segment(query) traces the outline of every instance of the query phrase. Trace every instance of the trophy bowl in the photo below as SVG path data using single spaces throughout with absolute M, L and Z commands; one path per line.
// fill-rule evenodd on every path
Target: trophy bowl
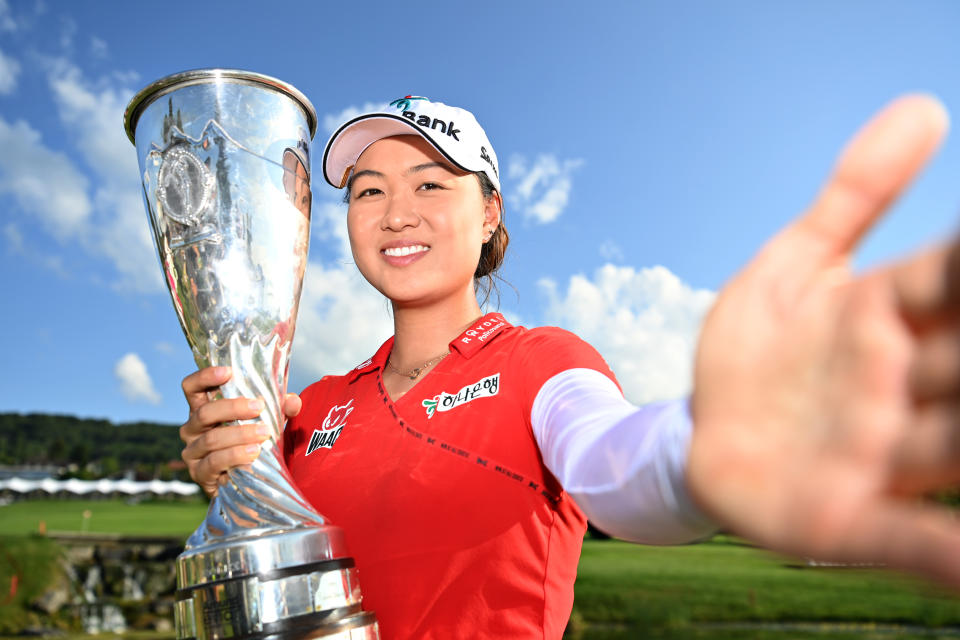
M 190 536 L 177 562 L 176 632 L 178 640 L 216 640 L 224 638 L 343 638 L 370 640 L 380 638 L 375 614 L 361 610 L 361 593 L 353 559 L 348 557 L 341 530 L 327 522 L 300 494 L 289 475 L 278 443 L 283 426 L 282 400 L 286 392 L 290 353 L 308 249 L 310 214 L 310 143 L 317 126 L 316 112 L 308 99 L 291 85 L 262 74 L 230 69 L 203 69 L 174 74 L 154 82 L 135 95 L 124 114 L 126 132 L 136 147 L 146 209 L 162 268 L 175 310 L 198 367 L 228 365 L 234 377 L 220 388 L 216 396 L 262 398 L 265 407 L 259 419 L 272 432 L 254 463 L 229 470 L 200 527 Z

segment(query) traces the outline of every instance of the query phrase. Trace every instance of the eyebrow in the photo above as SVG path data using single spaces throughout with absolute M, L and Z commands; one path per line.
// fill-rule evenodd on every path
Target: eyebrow
M 406 171 L 407 175 L 420 172 L 433 168 L 442 168 L 455 174 L 455 172 L 450 165 L 435 161 L 433 162 L 425 163 L 418 165 L 412 167 Z
M 434 168 L 442 168 L 452 172 L 455 172 L 450 166 L 444 163 L 434 161 L 413 166 L 408 169 L 405 174 L 411 174 L 420 172 Z M 384 174 L 378 171 L 369 169 L 353 173 L 351 177 L 351 181 L 363 176 L 368 176 L 380 178 L 385 178 Z
M 367 176 L 378 177 L 383 178 L 384 176 L 381 172 L 370 170 L 364 170 L 357 172 L 352 172 L 347 181 L 345 186 L 347 197 L 349 197 L 349 195 L 352 190 L 353 184 L 358 177 Z
M 404 173 L 408 175 L 421 172 L 433 168 L 441 168 L 455 174 L 456 170 L 450 165 L 438 161 L 435 161 L 412 166 Z M 378 171 L 368 169 L 352 173 L 345 186 L 348 191 L 352 188 L 354 181 L 358 178 L 365 176 L 380 178 L 385 178 L 384 174 Z
M 363 170 L 351 174 L 350 183 L 354 180 L 360 177 L 365 176 L 370 176 L 382 178 L 385 177 L 383 173 L 373 170 Z

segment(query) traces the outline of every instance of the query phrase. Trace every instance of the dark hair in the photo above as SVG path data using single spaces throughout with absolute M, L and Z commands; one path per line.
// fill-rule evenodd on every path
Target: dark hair
M 499 291 L 496 280 L 500 278 L 497 273 L 503 262 L 509 241 L 509 236 L 503 220 L 502 195 L 501 197 L 501 217 L 498 225 L 494 230 L 489 240 L 482 245 L 480 257 L 474 276 L 478 291 L 482 291 L 481 307 L 489 300 L 491 293 L 496 293 L 499 301 Z M 496 189 L 488 176 L 483 172 L 475 172 L 481 190 L 482 196 L 485 201 L 495 197 Z

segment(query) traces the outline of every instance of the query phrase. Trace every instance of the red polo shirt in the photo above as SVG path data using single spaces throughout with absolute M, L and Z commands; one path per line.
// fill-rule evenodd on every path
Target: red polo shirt
M 325 377 L 302 392 L 303 412 L 289 423 L 284 434 L 284 452 L 291 474 L 308 500 L 335 525 L 341 526 L 358 567 L 365 608 L 377 612 L 384 638 L 560 638 L 572 608 L 574 583 L 586 518 L 543 465 L 530 423 L 531 406 L 541 385 L 553 375 L 570 368 L 592 368 L 614 377 L 598 353 L 575 335 L 557 328 L 527 329 L 510 325 L 500 314 L 488 314 L 450 343 L 451 353 L 395 403 L 386 395 L 381 376 L 394 340 L 388 340 L 373 357 L 344 376 Z

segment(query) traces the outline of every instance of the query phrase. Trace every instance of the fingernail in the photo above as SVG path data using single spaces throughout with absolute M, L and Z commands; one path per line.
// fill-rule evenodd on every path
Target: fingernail
M 231 369 L 227 366 L 219 366 L 215 368 L 215 373 L 217 377 L 221 377 L 227 375 Z
M 259 413 L 263 408 L 263 404 L 262 400 L 257 399 L 249 401 L 249 406 L 250 410 L 255 411 Z
M 246 447 L 246 451 L 249 455 L 254 456 L 259 453 L 260 449 L 260 445 L 253 444 L 255 445 L 249 445 Z
M 260 436 L 268 436 L 270 433 L 270 429 L 267 425 L 263 424 L 259 424 L 256 428 L 256 434 Z

